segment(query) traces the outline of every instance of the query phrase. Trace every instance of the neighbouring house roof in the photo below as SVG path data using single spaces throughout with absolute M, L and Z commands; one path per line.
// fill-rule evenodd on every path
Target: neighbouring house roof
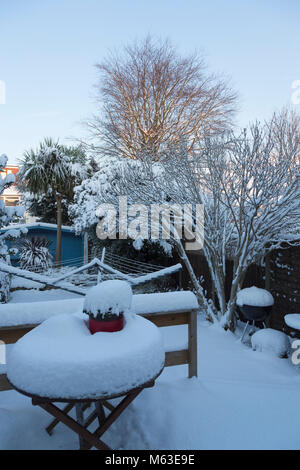
M 11 185 L 10 187 L 5 188 L 1 196 L 16 196 L 21 197 L 21 193 L 20 193 L 15 185 Z

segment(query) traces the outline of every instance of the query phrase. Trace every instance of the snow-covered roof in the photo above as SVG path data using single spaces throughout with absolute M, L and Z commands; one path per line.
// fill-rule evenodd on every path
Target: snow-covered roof
M 2 194 L 4 196 L 11 196 L 13 195 L 21 197 L 21 193 L 19 192 L 17 187 L 14 185 L 13 185 L 6 188 L 5 188 Z
M 51 230 L 57 230 L 57 225 L 55 224 L 39 222 L 32 222 L 34 223 L 20 224 L 12 224 L 6 227 L 0 228 L 0 232 L 4 232 L 8 230 L 15 229 L 19 229 L 26 228 L 30 230 L 31 229 L 41 228 Z M 75 231 L 73 226 L 66 226 L 62 225 L 62 230 L 68 232 L 73 232 Z

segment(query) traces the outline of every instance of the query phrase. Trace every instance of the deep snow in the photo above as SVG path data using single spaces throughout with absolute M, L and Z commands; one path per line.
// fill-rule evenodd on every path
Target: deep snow
M 198 342 L 199 378 L 187 379 L 187 366 L 168 367 L 159 378 L 154 388 L 145 390 L 104 435 L 103 440 L 114 449 L 300 449 L 300 439 L 298 430 L 300 415 L 300 376 L 299 369 L 293 366 L 288 359 L 279 359 L 271 354 L 255 351 L 238 341 L 239 332 L 235 335 L 201 319 L 198 324 Z M 48 436 L 44 428 L 52 418 L 38 407 L 33 407 L 30 400 L 14 391 L 0 392 L 0 449 L 75 449 L 79 447 L 76 435 L 61 424 L 57 426 L 52 437 Z M 169 350 L 171 345 L 184 347 L 186 340 L 186 326 L 177 326 L 172 328 L 161 329 Z

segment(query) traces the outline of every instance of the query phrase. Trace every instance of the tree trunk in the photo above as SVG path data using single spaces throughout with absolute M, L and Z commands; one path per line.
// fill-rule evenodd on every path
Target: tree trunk
M 212 305 L 210 305 L 208 300 L 206 299 L 201 285 L 194 272 L 193 268 L 185 251 L 182 244 L 181 240 L 175 238 L 174 243 L 176 248 L 179 255 L 187 270 L 195 290 L 195 293 L 199 303 L 200 308 L 202 308 L 209 319 L 214 322 L 216 318 L 212 309 Z
M 59 268 L 61 266 L 61 262 L 62 242 L 62 198 L 63 197 L 59 196 L 56 198 L 57 204 L 57 230 L 56 251 L 56 263 Z

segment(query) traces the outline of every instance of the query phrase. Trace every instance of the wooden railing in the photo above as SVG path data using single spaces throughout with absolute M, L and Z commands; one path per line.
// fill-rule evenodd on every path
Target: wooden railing
M 165 367 L 188 364 L 188 376 L 189 378 L 197 376 L 197 310 L 174 310 L 174 311 L 155 313 L 151 313 L 140 315 L 152 322 L 158 327 L 169 327 L 179 325 L 188 325 L 188 348 L 179 350 L 170 351 L 166 352 Z M 0 339 L 6 344 L 13 344 L 19 339 L 38 325 L 24 325 L 4 327 L 0 327 Z M 0 391 L 10 390 L 12 388 L 7 379 L 6 374 L 0 374 Z

